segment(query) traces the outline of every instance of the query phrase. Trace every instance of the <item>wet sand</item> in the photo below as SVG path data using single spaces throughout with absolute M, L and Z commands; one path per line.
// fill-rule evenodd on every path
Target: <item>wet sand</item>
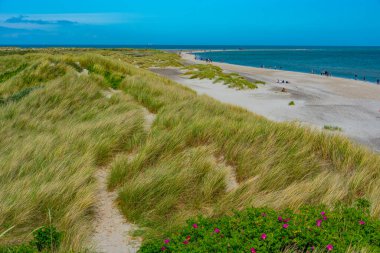
M 256 68 L 222 63 L 212 63 L 228 71 L 236 72 L 248 78 L 265 81 L 266 85 L 260 85 L 258 89 L 252 90 L 237 90 L 229 88 L 222 84 L 215 84 L 210 80 L 190 79 L 182 75 L 181 70 L 172 68 L 164 69 L 153 69 L 152 71 L 169 78 L 194 90 L 199 94 L 205 94 L 223 102 L 240 106 L 275 121 L 298 121 L 321 129 L 326 125 L 336 126 L 342 128 L 341 133 L 362 144 L 366 145 L 376 151 L 380 151 L 380 85 L 360 81 L 287 71 Z M 186 63 L 191 64 L 205 62 L 195 60 L 193 55 L 182 53 L 182 57 Z M 285 80 L 290 83 L 277 83 L 277 80 Z M 289 106 L 289 101 L 294 101 L 296 106 Z M 287 92 L 281 92 L 284 87 Z

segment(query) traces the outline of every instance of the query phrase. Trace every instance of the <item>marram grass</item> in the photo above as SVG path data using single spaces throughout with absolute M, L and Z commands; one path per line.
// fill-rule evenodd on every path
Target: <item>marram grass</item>
M 208 217 L 218 217 L 248 207 L 290 208 L 295 210 L 306 204 L 332 206 L 338 202 L 350 204 L 359 198 L 367 198 L 372 204 L 370 211 L 372 217 L 380 217 L 380 159 L 378 155 L 342 137 L 312 130 L 293 123 L 276 123 L 237 107 L 223 104 L 205 96 L 197 96 L 194 92 L 142 68 L 182 65 L 177 56 L 159 51 L 122 49 L 114 50 L 67 49 L 16 50 L 3 51 L 0 61 L 10 63 L 9 68 L 1 69 L 2 73 L 14 70 L 13 64 L 28 62 L 28 66 L 0 84 L 0 97 L 4 100 L 27 89 L 38 87 L 20 98 L 0 105 L 0 233 L 13 226 L 15 227 L 0 238 L 0 244 L 17 244 L 29 239 L 31 231 L 47 223 L 47 213 L 50 209 L 54 224 L 63 234 L 61 252 L 85 250 L 94 220 L 93 207 L 97 200 L 94 172 L 103 167 L 112 168 L 107 182 L 109 189 L 119 191 L 119 208 L 128 220 L 137 224 L 141 229 L 140 233 L 146 239 L 156 238 L 174 231 L 189 219 L 201 214 Z M 150 130 L 144 128 L 144 108 L 157 115 Z M 123 91 L 108 97 L 103 94 L 112 87 Z
M 214 81 L 214 83 L 221 83 L 231 88 L 242 89 L 254 89 L 258 87 L 257 84 L 265 84 L 265 82 L 254 80 L 251 81 L 240 75 L 236 73 L 227 73 L 223 71 L 220 67 L 209 64 L 196 64 L 194 65 L 190 65 L 183 68 L 186 72 L 183 74 L 186 76 L 190 76 L 191 79 L 209 79 Z

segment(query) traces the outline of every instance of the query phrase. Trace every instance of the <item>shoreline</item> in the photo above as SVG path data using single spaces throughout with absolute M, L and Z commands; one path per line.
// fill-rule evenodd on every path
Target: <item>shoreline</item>
M 236 90 L 221 84 L 216 84 L 211 80 L 205 79 L 201 80 L 184 77 L 179 69 L 156 69 L 152 71 L 175 81 L 194 90 L 201 95 L 206 95 L 225 103 L 241 107 L 276 122 L 283 122 L 296 121 L 320 130 L 327 126 L 336 126 L 343 131 L 331 131 L 332 134 L 341 134 L 348 137 L 357 142 L 365 145 L 375 151 L 380 152 L 380 85 L 375 85 L 366 82 L 336 77 L 329 77 L 298 72 L 258 68 L 224 63 L 214 62 L 210 64 L 220 67 L 227 72 L 235 72 L 247 78 L 266 82 L 265 86 L 260 84 L 258 89 L 250 90 Z M 192 54 L 183 52 L 180 57 L 189 64 L 207 64 L 203 61 L 195 60 Z M 285 80 L 290 83 L 277 83 L 277 80 Z M 295 106 L 288 106 L 291 101 L 295 101 Z M 282 92 L 283 88 L 287 92 Z
M 217 49 L 213 50 L 185 50 L 181 51 L 181 54 L 186 55 L 188 61 L 189 57 L 193 57 L 194 59 L 196 53 L 218 52 L 227 52 L 246 51 L 250 51 L 249 49 L 245 50 L 235 49 L 228 49 L 224 50 L 220 49 Z M 319 74 L 312 74 L 314 73 L 296 71 L 281 69 L 268 68 L 262 67 L 264 68 L 246 65 L 242 65 L 230 63 L 225 62 L 213 61 L 213 63 L 232 65 L 243 67 L 247 67 L 256 69 L 260 69 L 278 71 L 282 71 L 286 72 L 297 73 L 308 74 L 314 76 L 326 77 L 328 76 L 323 76 Z M 361 83 L 365 83 L 377 86 L 380 86 L 380 85 L 375 82 L 356 79 L 347 77 L 330 76 L 327 78 L 333 78 L 349 80 L 356 81 Z M 204 61 L 192 59 L 192 61 L 196 61 L 199 63 L 207 63 Z
M 323 86 L 326 83 L 330 83 L 332 84 L 331 88 L 334 88 L 334 85 L 340 86 L 347 86 L 342 88 L 347 88 L 351 89 L 355 84 L 361 87 L 361 88 L 370 89 L 371 93 L 375 91 L 375 93 L 368 96 L 380 101 L 380 86 L 375 83 L 347 78 L 330 76 L 323 76 L 309 73 L 293 71 L 264 68 L 241 65 L 221 62 L 212 62 L 211 64 L 221 67 L 224 70 L 238 73 L 244 76 L 250 76 L 255 75 L 261 77 L 267 82 L 269 80 L 270 82 L 277 81 L 270 77 L 279 77 L 283 76 L 284 78 L 288 77 L 291 79 L 295 78 L 314 79 L 320 81 Z M 183 51 L 181 54 L 182 59 L 189 62 L 193 64 L 208 64 L 204 61 L 194 59 L 194 55 L 191 53 Z M 280 81 L 286 79 L 279 78 Z M 257 80 L 261 80 L 260 78 L 256 78 Z M 356 98 L 358 96 L 353 96 Z

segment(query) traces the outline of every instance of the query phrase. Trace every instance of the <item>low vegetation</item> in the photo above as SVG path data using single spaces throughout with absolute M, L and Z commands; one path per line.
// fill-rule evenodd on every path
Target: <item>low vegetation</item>
M 295 102 L 294 101 L 290 101 L 288 105 L 291 106 L 295 106 Z
M 17 74 L 23 70 L 27 67 L 27 64 L 23 63 L 25 64 L 21 64 L 20 66 L 13 70 L 7 71 L 3 73 L 0 74 L 0 83 L 5 81 L 12 77 L 13 76 Z
M 178 67 L 183 67 L 180 56 L 176 54 L 172 53 L 168 53 L 161 51 L 157 50 L 145 49 L 114 49 L 110 50 L 104 50 L 100 53 L 105 56 L 112 56 L 121 61 L 126 62 L 132 64 L 137 67 L 146 69 L 153 68 Z
M 368 215 L 366 206 L 360 206 L 349 207 L 341 205 L 330 211 L 325 206 L 306 206 L 296 212 L 289 210 L 278 211 L 266 208 L 249 208 L 243 211 L 237 211 L 231 216 L 225 216 L 218 218 L 208 218 L 202 217 L 188 221 L 186 226 L 178 232 L 146 244 L 141 248 L 140 252 L 251 252 L 282 252 L 286 251 L 299 252 L 324 252 L 329 251 L 346 253 L 364 249 L 368 252 L 380 252 L 380 221 Z
M 227 73 L 223 71 L 220 67 L 209 64 L 195 64 L 182 68 L 187 71 L 183 74 L 188 76 L 192 79 L 209 79 L 214 81 L 214 83 L 222 83 L 226 85 L 231 88 L 242 89 L 253 89 L 257 88 L 257 84 L 265 84 L 264 82 L 255 80 L 256 81 L 249 81 L 244 77 L 236 73 Z
M 342 131 L 342 128 L 338 127 L 339 126 L 325 125 L 324 128 L 325 130 L 336 131 Z
M 0 253 L 26 253 L 49 252 L 56 252 L 59 248 L 61 241 L 62 233 L 58 231 L 54 226 L 48 225 L 50 226 L 43 226 L 33 231 L 33 240 L 28 243 L 24 243 L 20 245 L 4 247 L 0 245 Z
M 111 169 L 107 187 L 119 193 L 118 202 L 120 209 L 128 220 L 138 225 L 147 246 L 166 235 L 173 235 L 190 219 L 202 215 L 202 224 L 218 224 L 233 214 L 232 210 L 267 207 L 271 218 L 288 208 L 295 211 L 306 205 L 326 205 L 326 211 L 339 202 L 350 205 L 360 198 L 367 198 L 372 204 L 367 219 L 378 219 L 380 215 L 380 157 L 367 149 L 354 143 L 343 137 L 315 131 L 292 123 L 276 123 L 237 107 L 223 104 L 205 96 L 198 96 L 191 90 L 142 68 L 166 65 L 179 56 L 161 52 L 153 53 L 149 50 L 44 49 L 27 51 L 8 49 L 0 61 L 16 62 L 28 58 L 28 67 L 0 84 L 0 95 L 3 99 L 0 109 L 0 232 L 13 228 L 0 238 L 0 245 L 15 245 L 32 240 L 32 231 L 48 223 L 47 210 L 51 210 L 52 225 L 63 233 L 59 251 L 64 252 L 85 250 L 92 230 L 94 215 L 93 207 L 97 200 L 94 173 L 101 168 L 107 167 Z M 144 128 L 144 114 L 146 109 L 157 116 L 150 130 Z M 113 95 L 105 97 L 105 91 Z M 359 248 L 368 247 L 358 243 Z M 124 91 L 115 93 L 113 89 Z

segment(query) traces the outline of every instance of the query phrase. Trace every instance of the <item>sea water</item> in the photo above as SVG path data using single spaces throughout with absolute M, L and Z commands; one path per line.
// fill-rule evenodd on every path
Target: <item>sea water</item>
M 218 62 L 222 62 L 247 66 L 269 68 L 308 73 L 320 74 L 325 71 L 330 72 L 332 76 L 362 80 L 364 80 L 376 83 L 380 76 L 380 47 L 244 47 L 237 49 L 219 49 L 222 51 L 216 51 L 204 50 L 200 53 L 195 53 L 197 58 L 208 59 Z

